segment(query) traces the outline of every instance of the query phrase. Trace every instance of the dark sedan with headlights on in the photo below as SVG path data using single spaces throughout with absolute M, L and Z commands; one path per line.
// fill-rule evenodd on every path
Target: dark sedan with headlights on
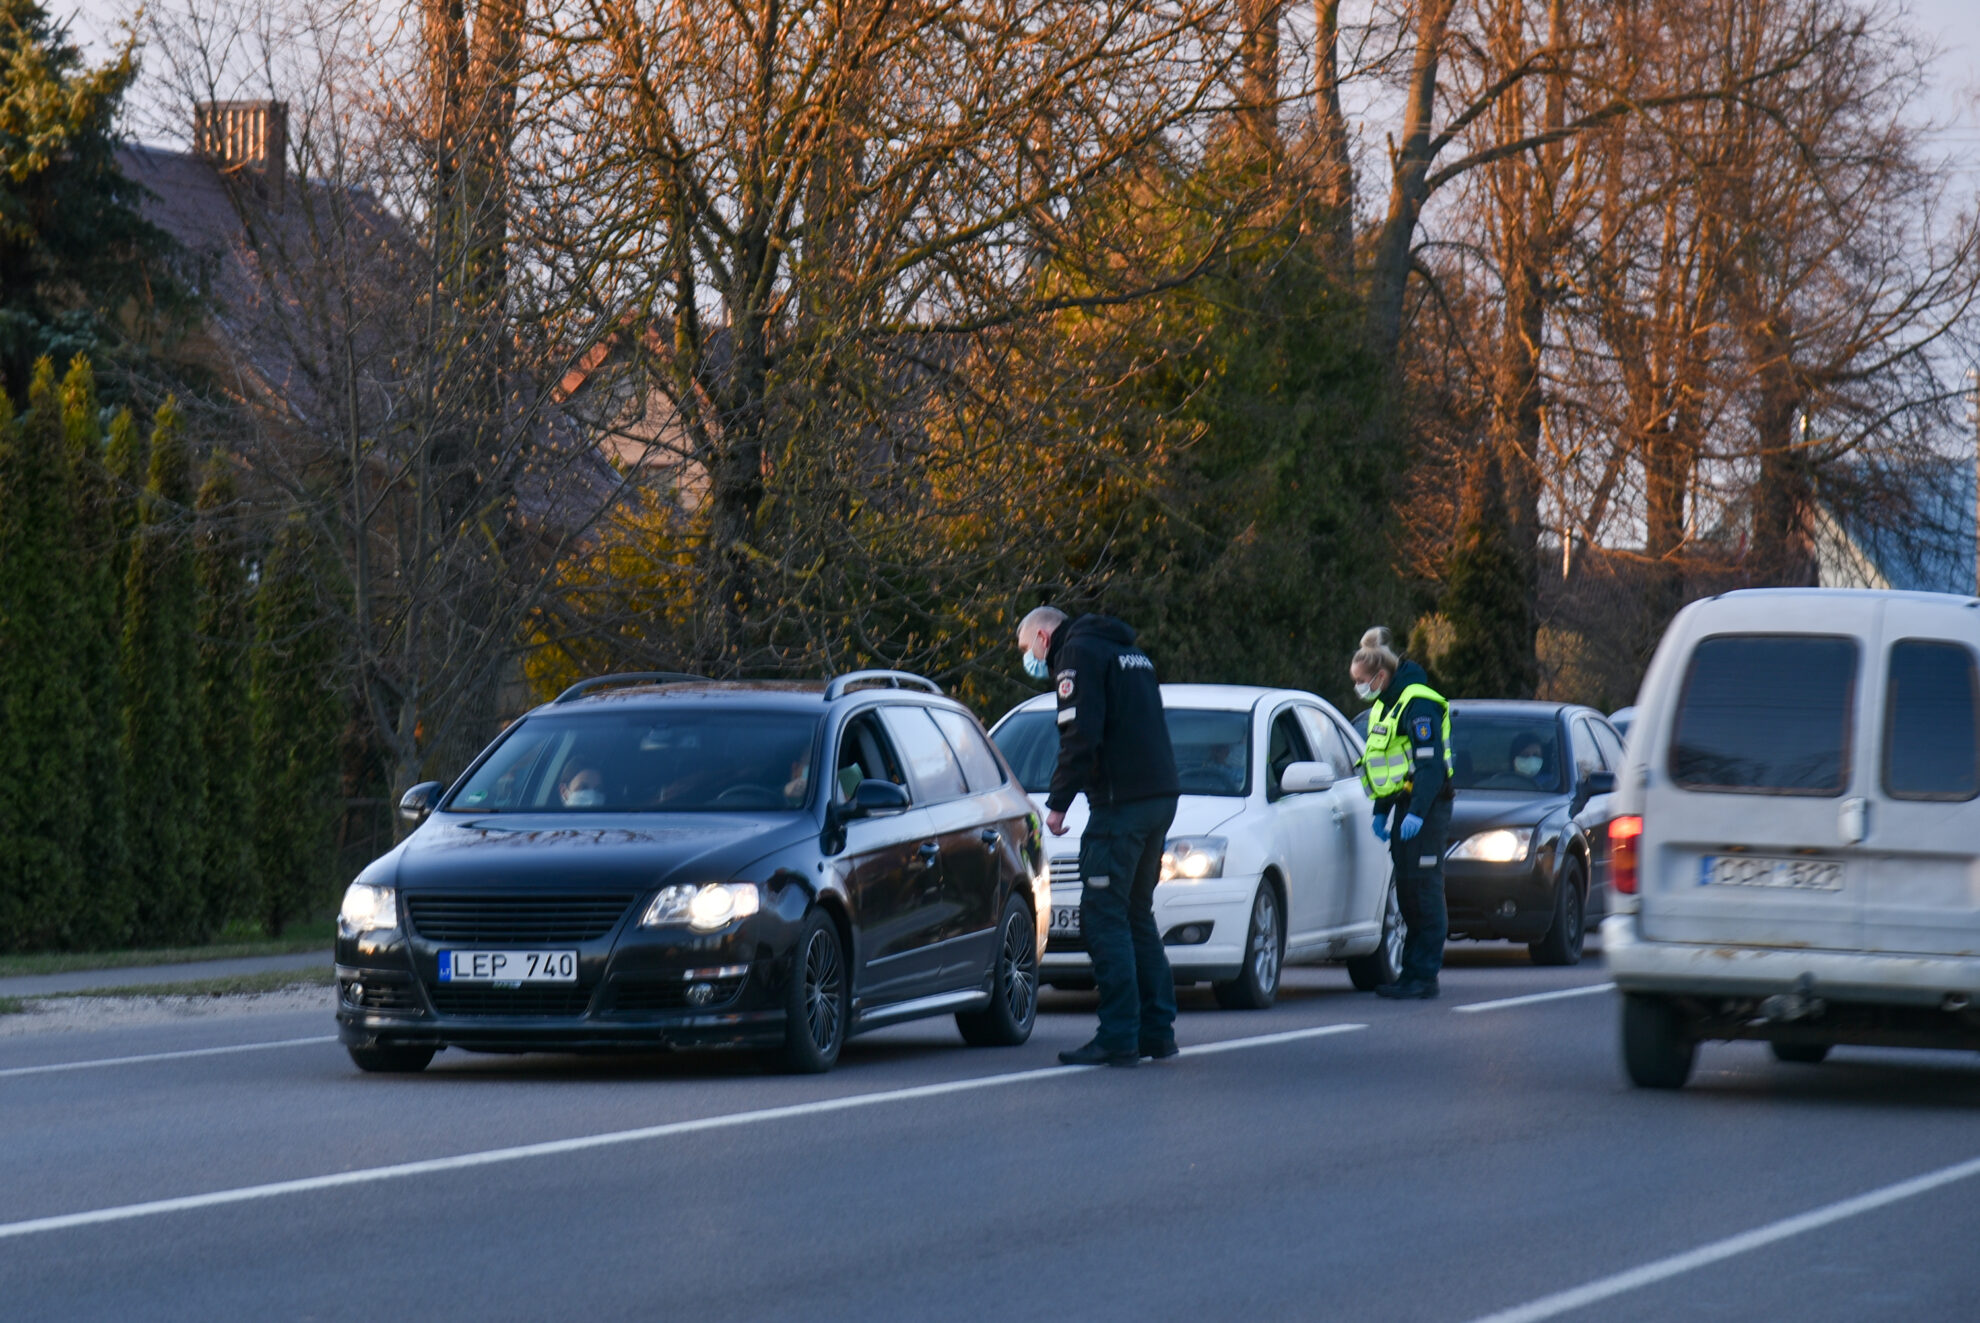
M 343 899 L 336 948 L 340 1036 L 358 1067 L 374 1071 L 420 1071 L 444 1047 L 507 1052 L 710 1046 L 769 1047 L 794 1071 L 829 1070 L 848 1035 L 911 1018 L 951 1013 L 970 1044 L 1022 1044 L 1033 1026 L 1050 891 L 1035 809 L 972 715 L 923 678 L 890 672 L 860 672 L 825 684 L 719 683 L 646 674 L 585 682 L 511 724 L 450 790 L 434 782 L 412 788 L 400 807 L 420 827 L 361 873 Z
M 1450 937 L 1525 942 L 1536 965 L 1578 964 L 1588 925 L 1606 913 L 1608 870 L 1607 835 L 1608 803 L 1622 759 L 1622 741 L 1605 717 L 1592 709 L 1549 702 L 1464 700 L 1453 704 L 1452 729 L 1455 798 L 1445 870 Z

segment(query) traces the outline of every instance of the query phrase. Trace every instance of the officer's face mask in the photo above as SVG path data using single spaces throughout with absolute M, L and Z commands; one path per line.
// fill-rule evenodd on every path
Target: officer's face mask
M 601 789 L 593 788 L 581 788 L 568 791 L 564 797 L 564 802 L 567 807 L 576 808 L 602 807 L 606 799 Z
M 1363 702 L 1371 703 L 1380 695 L 1380 688 L 1371 683 L 1357 683 L 1355 687 L 1356 694 Z
M 1048 677 L 1048 666 L 1046 660 L 1027 650 L 1023 653 L 1022 664 L 1026 675 L 1034 679 L 1042 680 Z
M 1520 775 L 1529 778 L 1536 777 L 1540 772 L 1544 761 L 1538 756 L 1518 756 L 1513 761 L 1514 770 Z

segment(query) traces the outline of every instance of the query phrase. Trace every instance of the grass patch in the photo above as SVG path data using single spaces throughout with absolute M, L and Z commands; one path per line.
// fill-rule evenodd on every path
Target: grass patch
M 79 952 L 58 952 L 0 956 L 0 977 L 28 976 L 79 971 L 108 970 L 156 965 L 322 951 L 327 954 L 334 940 L 334 920 L 326 919 L 291 925 L 278 938 L 216 943 L 197 947 L 178 947 L 89 953 Z
M 333 986 L 336 982 L 334 970 L 327 965 L 320 970 L 280 971 L 174 983 L 97 988 L 46 995 L 50 997 L 114 997 L 223 996 L 272 992 L 305 987 Z
M 0 1015 L 17 1014 L 25 1011 L 25 1005 L 23 999 L 11 997 L 0 997 Z

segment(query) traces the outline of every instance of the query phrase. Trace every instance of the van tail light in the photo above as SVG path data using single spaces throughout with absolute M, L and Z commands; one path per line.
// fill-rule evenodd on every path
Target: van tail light
M 1617 816 L 1608 824 L 1611 849 L 1611 887 L 1617 894 L 1634 895 L 1638 893 L 1638 846 L 1643 830 L 1643 819 L 1639 816 Z

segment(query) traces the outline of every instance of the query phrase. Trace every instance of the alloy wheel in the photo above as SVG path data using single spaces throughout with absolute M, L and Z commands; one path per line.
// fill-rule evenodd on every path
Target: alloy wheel
M 1038 979 L 1032 919 L 1027 914 L 1012 914 L 1005 927 L 1001 962 L 1003 978 L 1002 994 L 1011 1020 L 1020 1025 L 1028 1025 L 1035 1013 L 1038 991 Z
M 821 1052 L 830 1052 L 836 1044 L 840 1030 L 842 973 L 836 943 L 826 931 L 813 932 L 806 950 L 804 968 L 806 1013 L 812 1040 Z
M 1388 890 L 1383 919 L 1382 944 L 1390 969 L 1399 973 L 1403 964 L 1403 955 L 1407 936 L 1400 910 L 1399 898 L 1396 885 L 1393 881 Z
M 1276 899 L 1269 887 L 1261 886 L 1253 921 L 1251 958 L 1256 982 L 1261 990 L 1275 990 L 1278 983 L 1280 959 Z

